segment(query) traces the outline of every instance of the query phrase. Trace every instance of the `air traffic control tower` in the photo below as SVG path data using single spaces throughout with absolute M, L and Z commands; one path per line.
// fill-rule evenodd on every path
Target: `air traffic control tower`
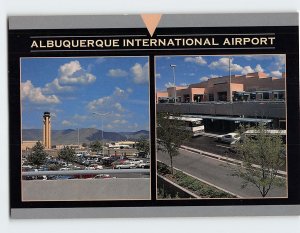
M 45 149 L 51 149 L 51 127 L 50 116 L 50 112 L 44 112 L 43 119 L 43 141 Z

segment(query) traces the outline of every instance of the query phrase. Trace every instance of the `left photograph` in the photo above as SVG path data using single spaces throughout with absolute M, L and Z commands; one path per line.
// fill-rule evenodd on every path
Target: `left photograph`
M 150 170 L 151 164 L 150 155 L 149 84 L 149 68 L 148 57 L 56 57 L 40 58 L 25 57 L 20 59 L 21 129 L 21 178 L 22 201 L 83 201 L 134 200 L 147 200 L 151 199 L 150 180 Z

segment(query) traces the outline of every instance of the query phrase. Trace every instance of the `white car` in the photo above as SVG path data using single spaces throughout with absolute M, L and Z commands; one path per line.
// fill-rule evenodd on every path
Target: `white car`
M 114 165 L 116 166 L 113 168 L 118 169 L 129 169 L 137 167 L 135 166 L 137 165 L 131 162 L 126 162 L 126 163 Z
M 238 141 L 240 140 L 240 135 L 237 133 L 229 133 L 227 134 L 218 136 L 217 139 L 220 142 L 228 143 L 230 144 L 234 144 Z
M 131 158 L 133 159 L 129 159 L 129 162 L 133 163 L 137 166 L 141 163 L 143 163 L 143 160 L 135 158 Z
M 150 161 L 145 161 L 147 162 L 139 163 L 137 166 L 137 168 L 142 168 L 151 166 L 150 165 Z

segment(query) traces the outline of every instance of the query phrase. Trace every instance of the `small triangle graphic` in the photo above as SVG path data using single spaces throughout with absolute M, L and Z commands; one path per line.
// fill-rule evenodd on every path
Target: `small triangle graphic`
M 142 14 L 141 16 L 151 36 L 152 37 L 160 21 L 162 14 Z

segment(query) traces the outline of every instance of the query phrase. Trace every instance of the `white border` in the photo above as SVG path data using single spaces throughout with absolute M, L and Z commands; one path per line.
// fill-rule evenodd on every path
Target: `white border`
M 213 233 L 226 232 L 236 233 L 269 232 L 275 233 L 290 232 L 295 232 L 300 229 L 300 218 L 296 216 L 282 217 L 249 217 L 195 218 L 175 218 L 153 219 L 102 219 L 66 220 L 62 219 L 52 220 L 39 220 L 13 221 L 9 220 L 8 163 L 8 116 L 7 47 L 7 23 L 6 19 L 8 15 L 28 15 L 33 14 L 37 15 L 50 14 L 116 14 L 148 12 L 189 13 L 261 12 L 294 12 L 300 10 L 300 1 L 296 0 L 274 0 L 270 1 L 250 0 L 236 1 L 238 0 L 212 0 L 208 1 L 190 0 L 177 0 L 179 1 L 167 0 L 163 1 L 159 0 L 117 0 L 103 1 L 81 0 L 65 0 L 64 2 L 57 0 L 28 0 L 24 1 L 12 0 L 0 0 L 0 46 L 1 50 L 0 57 L 0 88 L 2 94 L 0 100 L 0 105 L 2 109 L 0 116 L 1 123 L 0 138 L 1 155 L 0 172 L 0 180 L 1 186 L 0 199 L 1 203 L 0 214 L 0 220 L 2 232 L 63 232 L 85 232 L 87 228 L 97 229 L 97 231 L 118 232 L 122 231 L 139 232 L 143 229 L 143 233 L 165 231 L 174 233 L 181 232 L 188 232 L 196 230 Z

